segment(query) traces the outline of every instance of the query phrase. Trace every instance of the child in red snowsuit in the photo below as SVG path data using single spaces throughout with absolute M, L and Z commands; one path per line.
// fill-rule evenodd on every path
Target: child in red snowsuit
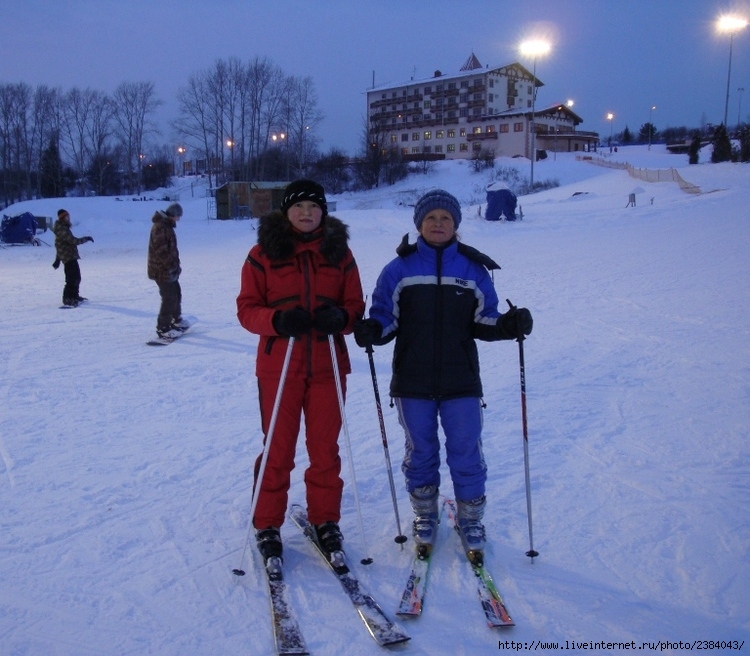
M 315 526 L 319 542 L 329 552 L 340 550 L 342 537 L 338 526 L 343 486 L 338 440 L 342 423 L 328 336 L 333 335 L 342 386 L 345 393 L 345 376 L 351 369 L 344 337 L 364 312 L 364 301 L 358 269 L 348 245 L 348 227 L 338 219 L 327 214 L 327 205 L 323 188 L 311 180 L 298 180 L 287 186 L 280 210 L 261 218 L 258 230 L 258 242 L 251 250 L 242 268 L 240 292 L 237 299 L 238 319 L 247 330 L 260 336 L 256 360 L 262 428 L 266 438 L 290 336 L 295 339 L 264 474 L 261 482 L 253 521 L 259 548 L 264 558 L 281 557 L 280 526 L 284 523 L 301 415 L 305 415 L 306 443 L 310 464 L 304 475 L 309 520 Z M 259 455 L 255 466 L 256 486 L 261 459 Z

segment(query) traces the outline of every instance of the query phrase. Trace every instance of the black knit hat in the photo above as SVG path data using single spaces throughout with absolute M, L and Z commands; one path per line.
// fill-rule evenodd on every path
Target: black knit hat
M 308 179 L 300 179 L 290 183 L 285 189 L 282 203 L 280 209 L 285 215 L 289 208 L 296 203 L 307 200 L 315 203 L 321 208 L 323 217 L 327 216 L 327 205 L 324 188 L 316 182 Z
M 58 219 L 63 219 L 70 216 L 66 209 L 59 209 L 57 213 Z
M 178 203 L 173 203 L 169 205 L 165 211 L 166 215 L 172 217 L 183 217 L 183 210 L 182 206 Z

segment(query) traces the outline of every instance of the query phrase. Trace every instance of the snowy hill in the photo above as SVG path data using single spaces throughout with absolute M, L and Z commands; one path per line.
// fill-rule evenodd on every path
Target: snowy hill
M 747 440 L 750 423 L 750 223 L 750 165 L 687 165 L 687 157 L 668 155 L 661 147 L 631 147 L 611 156 L 639 167 L 675 167 L 704 193 L 687 195 L 673 182 L 647 183 L 563 154 L 537 163 L 536 180 L 557 179 L 561 186 L 520 199 L 524 221 L 489 224 L 477 214 L 489 176 L 472 173 L 467 162 L 440 163 L 428 176 L 412 176 L 394 187 L 332 197 L 347 224 L 367 295 L 404 233 L 415 235 L 409 204 L 430 187 L 447 188 L 463 202 L 462 239 L 498 260 L 497 295 L 532 309 L 536 325 L 525 345 L 535 562 L 524 555 L 528 547 L 517 344 L 479 344 L 485 392 L 484 449 L 489 468 L 486 559 L 517 626 L 503 631 L 487 628 L 458 539 L 446 529 L 440 533 L 422 618 L 399 622 L 413 639 L 392 652 L 411 655 L 494 654 L 554 642 L 571 652 L 621 653 L 612 643 L 711 640 L 747 642 L 750 637 L 750 475 Z M 4 212 L 54 216 L 61 206 L 70 211 L 75 235 L 91 234 L 96 242 L 81 246 L 82 293 L 91 302 L 77 310 L 59 311 L 64 274 L 52 268 L 53 247 L 1 248 L 2 319 L 0 359 L 0 654 L 7 656 L 272 654 L 273 640 L 265 582 L 252 544 L 245 553 L 253 463 L 261 444 L 254 363 L 257 338 L 240 328 L 234 312 L 241 264 L 255 240 L 253 221 L 207 221 L 205 191 L 194 182 L 177 190 L 186 213 L 177 230 L 183 265 L 184 310 L 200 320 L 183 339 L 160 351 L 143 345 L 153 335 L 159 297 L 145 270 L 150 216 L 164 201 L 99 198 L 52 199 L 20 203 Z M 349 338 L 354 370 L 348 381 L 347 416 L 366 534 L 360 534 L 351 487 L 345 487 L 342 525 L 349 557 L 362 581 L 392 618 L 407 576 L 413 543 L 399 547 L 367 357 Z M 290 596 L 311 654 L 381 654 L 336 581 L 289 521 L 282 529 Z M 386 397 L 382 400 L 403 530 L 408 533 L 411 514 L 400 471 L 404 437 Z M 290 499 L 304 503 L 305 451 L 301 440 Z M 380 392 L 387 395 L 391 349 L 382 346 L 375 353 Z M 248 574 L 240 579 L 230 572 L 241 564 Z M 529 166 L 525 160 L 507 160 L 502 166 Z M 637 207 L 625 207 L 637 188 Z

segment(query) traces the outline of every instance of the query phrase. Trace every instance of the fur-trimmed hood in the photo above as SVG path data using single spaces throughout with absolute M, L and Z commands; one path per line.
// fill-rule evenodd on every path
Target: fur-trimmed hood
M 335 217 L 328 215 L 323 218 L 320 229 L 308 234 L 300 233 L 294 230 L 287 217 L 280 211 L 274 211 L 260 219 L 258 230 L 258 243 L 268 258 L 272 260 L 283 260 L 292 257 L 295 251 L 295 240 L 302 243 L 320 239 L 320 252 L 327 261 L 334 265 L 340 264 L 347 255 L 349 234 L 347 225 Z

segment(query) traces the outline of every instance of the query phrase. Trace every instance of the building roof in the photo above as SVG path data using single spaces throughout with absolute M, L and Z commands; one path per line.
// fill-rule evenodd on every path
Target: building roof
M 516 69 L 525 77 L 536 80 L 535 84 L 537 88 L 545 85 L 537 78 L 531 72 L 518 62 L 499 66 L 482 68 L 481 64 L 473 53 L 457 73 L 443 73 L 437 69 L 431 77 L 410 80 L 399 83 L 392 83 L 377 85 L 367 90 L 367 92 L 374 92 L 403 87 L 426 84 L 440 80 L 440 81 L 461 79 L 473 74 L 484 74 L 491 73 L 504 74 L 510 69 Z M 478 68 L 475 64 L 479 64 Z

